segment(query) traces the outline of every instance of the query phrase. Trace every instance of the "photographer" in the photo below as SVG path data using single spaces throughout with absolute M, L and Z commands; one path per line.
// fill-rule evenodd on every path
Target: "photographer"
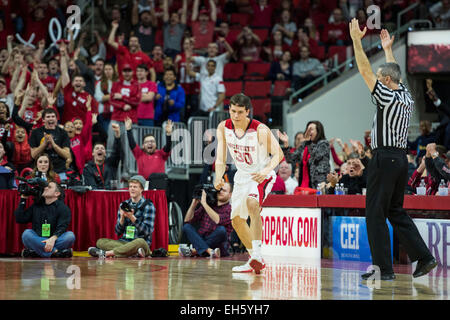
M 227 245 L 230 234 L 233 230 L 230 217 L 231 211 L 231 206 L 229 202 L 232 192 L 232 187 L 230 183 L 225 183 L 217 194 L 217 202 L 213 205 L 207 203 L 207 193 L 203 189 L 199 200 L 195 195 L 185 217 L 185 223 L 183 230 L 195 249 L 195 251 L 188 248 L 180 248 L 179 254 L 186 257 L 198 255 L 212 258 L 224 256 L 228 256 Z M 201 226 L 197 229 L 191 224 L 195 222 L 199 222 Z M 202 205 L 196 209 L 198 204 Z
M 89 247 L 88 252 L 91 256 L 98 257 L 126 257 L 137 256 L 144 258 L 151 255 L 150 247 L 154 228 L 155 214 L 156 209 L 151 201 L 145 199 L 142 195 L 145 184 L 145 180 L 142 176 L 136 175 L 129 180 L 129 191 L 131 199 L 122 202 L 118 211 L 118 218 L 115 227 L 115 231 L 118 236 L 123 235 L 119 240 L 115 240 L 103 238 L 98 240 L 95 247 Z
M 75 236 L 72 231 L 67 231 L 69 225 L 71 221 L 71 210 L 63 203 L 64 192 L 60 185 L 54 182 L 50 182 L 44 189 L 42 195 L 43 201 L 35 201 L 29 208 L 25 209 L 26 203 L 27 195 L 21 194 L 21 198 L 19 206 L 14 213 L 16 218 L 16 222 L 22 224 L 32 223 L 32 229 L 25 230 L 22 235 L 22 240 L 25 248 L 22 252 L 22 257 L 67 258 L 72 257 L 72 246 L 75 240 Z

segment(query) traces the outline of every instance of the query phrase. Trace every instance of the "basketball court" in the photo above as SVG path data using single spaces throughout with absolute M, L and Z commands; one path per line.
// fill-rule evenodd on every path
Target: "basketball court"
M 247 255 L 237 254 L 231 257 L 217 259 L 170 256 L 166 258 L 129 259 L 100 259 L 82 256 L 75 256 L 70 259 L 24 259 L 20 257 L 0 258 L 0 300 L 7 300 L 249 300 L 448 300 L 450 283 L 446 269 L 437 267 L 427 275 L 416 279 L 411 276 L 414 268 L 410 265 L 395 265 L 396 279 L 392 281 L 381 281 L 378 287 L 376 283 L 369 284 L 361 280 L 360 275 L 370 267 L 368 263 L 334 261 L 329 259 L 315 260 L 265 257 L 266 267 L 259 276 L 253 273 L 232 273 L 231 268 L 247 260 Z

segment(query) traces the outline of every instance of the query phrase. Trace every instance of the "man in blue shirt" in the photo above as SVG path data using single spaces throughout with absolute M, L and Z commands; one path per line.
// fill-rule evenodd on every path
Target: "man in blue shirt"
M 175 82 L 176 78 L 176 73 L 173 68 L 169 68 L 164 71 L 163 82 L 158 83 L 158 91 L 155 98 L 155 110 L 154 119 L 157 126 L 162 124 L 165 121 L 169 119 L 175 122 L 179 122 L 182 120 L 180 115 L 185 106 L 185 93 L 183 88 Z

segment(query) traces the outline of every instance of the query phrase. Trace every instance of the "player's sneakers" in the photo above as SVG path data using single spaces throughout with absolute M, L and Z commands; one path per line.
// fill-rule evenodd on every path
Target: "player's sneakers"
M 265 264 L 262 258 L 260 257 L 251 257 L 249 261 L 249 264 L 256 274 L 260 274 L 263 269 L 265 268 Z
M 250 266 L 250 262 L 251 258 L 245 264 L 240 266 L 236 266 L 232 268 L 232 272 L 252 272 L 253 270 L 254 269 Z
M 246 264 L 240 266 L 236 266 L 232 268 L 232 272 L 250 272 L 255 271 L 256 274 L 260 274 L 261 270 L 265 269 L 265 264 L 262 258 L 254 258 L 250 257 Z

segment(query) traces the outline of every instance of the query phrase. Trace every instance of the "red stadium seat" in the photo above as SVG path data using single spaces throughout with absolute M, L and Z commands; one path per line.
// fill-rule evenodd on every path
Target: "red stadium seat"
M 223 79 L 226 80 L 238 80 L 242 79 L 244 72 L 244 64 L 242 63 L 226 63 L 224 67 Z
M 270 69 L 270 63 L 260 62 L 252 62 L 246 64 L 246 69 L 244 79 L 247 80 L 264 80 L 268 78 L 268 76 Z
M 271 88 L 271 81 L 246 81 L 244 85 L 244 94 L 250 97 L 266 97 L 270 96 Z
M 163 46 L 164 44 L 163 36 L 163 32 L 160 28 L 159 30 L 156 30 L 155 35 L 155 44 L 157 44 Z
M 338 63 L 340 64 L 346 61 L 350 56 L 347 57 L 347 47 L 345 46 L 330 46 L 328 50 L 328 53 L 327 58 L 335 59 L 333 58 L 336 54 L 338 57 Z
M 291 82 L 289 81 L 280 81 L 280 80 L 274 82 L 274 86 L 272 94 L 273 97 L 282 97 L 286 96 L 286 90 L 291 87 Z
M 242 92 L 243 85 L 242 81 L 225 81 L 224 84 L 226 92 L 225 93 L 226 97 L 230 97 L 234 95 Z
M 318 46 L 318 53 L 316 58 L 320 60 L 321 61 L 325 60 L 326 56 L 325 55 L 325 46 Z
M 248 25 L 250 20 L 250 15 L 246 13 L 232 13 L 230 17 L 230 24 L 233 25 L 237 24 L 241 26 L 242 27 L 244 27 Z
M 258 36 L 262 44 L 262 42 L 263 42 L 268 39 L 269 34 L 269 30 L 267 29 L 258 29 L 254 28 L 253 27 L 252 32 Z
M 267 121 L 268 114 L 269 116 L 271 112 L 271 100 L 267 98 L 263 99 L 252 99 L 253 115 L 253 116 L 257 116 L 261 119 L 262 123 Z

